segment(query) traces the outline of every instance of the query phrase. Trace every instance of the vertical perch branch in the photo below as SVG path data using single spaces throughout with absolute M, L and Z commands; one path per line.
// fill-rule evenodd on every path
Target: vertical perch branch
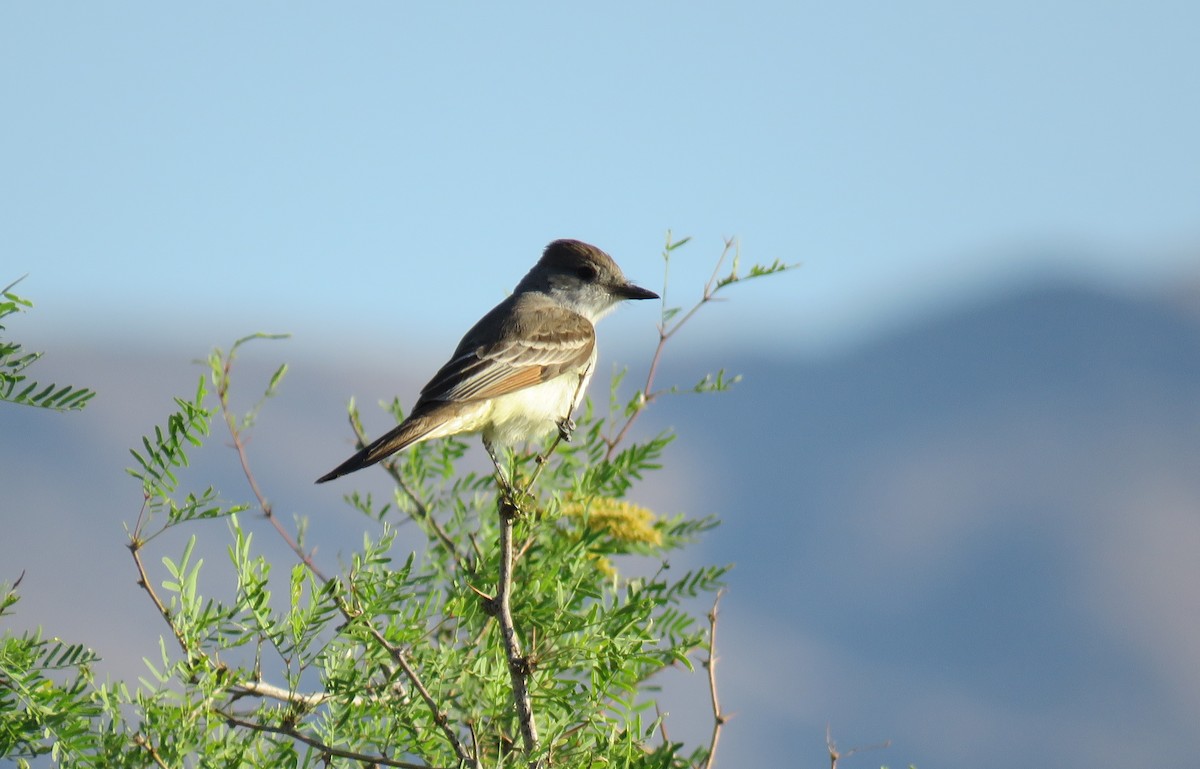
M 717 593 L 708 616 L 710 625 L 708 643 L 708 658 L 704 663 L 707 672 L 713 717 L 713 725 L 708 752 L 704 768 L 709 769 L 713 766 L 722 726 L 726 723 L 728 717 L 722 709 L 719 702 L 715 668 L 717 660 L 716 651 L 716 634 L 718 615 L 718 606 L 724 590 Z
M 497 594 L 492 604 L 498 618 L 513 690 L 514 701 L 526 756 L 535 764 L 539 741 L 528 684 L 531 672 L 529 661 L 523 654 L 517 633 L 511 607 L 514 555 L 513 529 L 515 520 L 522 512 L 519 506 L 525 497 L 529 496 L 543 468 L 561 441 L 569 439 L 574 426 L 571 416 L 578 404 L 591 368 L 581 372 L 568 412 L 558 424 L 558 433 L 544 455 L 539 457 L 536 468 L 522 491 L 517 493 L 515 477 L 511 482 L 506 478 L 501 464 L 491 443 L 485 438 L 483 444 L 496 469 L 496 477 L 500 492 L 497 502 L 500 528 L 500 559 Z
M 513 688 L 514 699 L 526 754 L 531 759 L 537 754 L 539 742 L 528 686 L 530 671 L 528 660 L 523 656 L 517 635 L 511 609 L 512 570 L 513 566 L 513 527 L 518 511 L 506 494 L 502 494 L 498 502 L 500 522 L 500 578 L 496 602 L 507 662 Z

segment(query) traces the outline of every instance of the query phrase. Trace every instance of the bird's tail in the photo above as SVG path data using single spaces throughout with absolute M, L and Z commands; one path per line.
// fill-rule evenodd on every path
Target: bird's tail
M 411 417 L 362 449 L 331 471 L 317 479 L 318 484 L 327 482 L 377 463 L 391 455 L 411 445 L 427 438 L 437 425 L 427 417 Z

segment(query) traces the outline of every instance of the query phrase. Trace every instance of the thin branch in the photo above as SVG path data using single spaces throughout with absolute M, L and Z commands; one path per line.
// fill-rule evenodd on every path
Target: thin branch
M 262 492 L 250 468 L 244 441 L 229 404 L 228 394 L 231 370 L 234 357 L 232 349 L 224 360 L 222 375 L 216 389 L 220 407 L 240 462 L 242 470 L 263 515 L 269 521 L 286 544 L 321 582 L 329 581 L 313 560 L 311 554 L 305 551 L 273 512 L 273 508 Z
M 398 760 L 379 755 L 367 754 L 335 747 L 307 735 L 291 727 L 281 727 L 250 720 L 214 707 L 214 712 L 226 720 L 229 724 L 239 726 L 255 731 L 285 736 L 310 746 L 326 755 L 349 759 L 369 765 L 381 765 L 395 767 L 402 769 L 431 769 L 429 765 Z
M 524 555 L 529 551 L 531 547 L 537 543 L 537 537 L 534 535 L 530 535 L 525 541 L 514 553 L 514 562 L 519 562 Z
M 134 744 L 144 749 L 156 765 L 162 769 L 170 769 L 149 739 L 139 733 L 134 735 L 132 739 Z
M 667 306 L 666 302 L 670 257 L 673 250 L 687 242 L 687 238 L 672 244 L 670 232 L 664 254 L 664 285 L 662 293 L 662 318 L 658 324 L 659 340 L 650 364 L 645 384 L 637 395 L 641 401 L 628 417 L 614 437 L 602 437 L 607 447 L 603 460 L 610 460 L 634 423 L 646 406 L 663 394 L 675 390 L 655 391 L 653 387 L 666 343 L 687 324 L 702 307 L 712 302 L 722 301 L 717 295 L 723 288 L 738 282 L 792 269 L 799 265 L 783 263 L 777 260 L 771 265 L 764 267 L 755 264 L 745 276 L 739 275 L 740 253 L 737 238 L 725 238 L 722 251 L 708 280 L 705 284 L 701 298 L 680 318 L 671 322 L 675 310 Z M 719 277 L 723 265 L 732 252 L 732 268 L 725 278 Z
M 855 753 L 883 749 L 890 747 L 890 740 L 868 746 L 849 749 L 843 753 L 839 751 L 832 737 L 830 726 L 827 723 L 826 738 L 826 744 L 830 760 L 830 769 L 837 769 L 839 760 L 843 758 L 847 758 Z
M 705 764 L 705 769 L 711 769 L 714 762 L 721 730 L 728 718 L 720 706 L 715 672 L 717 659 L 715 642 L 718 616 L 718 604 L 725 590 L 719 590 L 715 598 L 712 608 L 708 614 L 710 629 L 708 641 L 708 658 L 704 664 L 707 671 L 713 718 L 713 726 L 707 758 Z
M 327 692 L 306 694 L 294 691 L 261 681 L 249 681 L 236 684 L 232 688 L 242 695 L 269 698 L 306 708 L 314 708 L 333 698 L 333 695 Z M 356 705 L 366 700 L 361 697 L 356 697 L 351 701 Z
M 658 702 L 655 702 L 655 709 L 656 719 L 659 724 L 660 737 L 664 744 L 669 744 L 670 740 L 666 725 L 664 715 L 659 706 Z
M 607 448 L 604 458 L 606 462 L 614 455 L 617 447 L 623 440 L 634 422 L 645 406 L 657 398 L 659 394 L 652 389 L 666 344 L 698 311 L 704 305 L 714 300 L 714 295 L 717 289 L 717 275 L 729 252 L 736 246 L 736 241 L 730 238 L 724 240 L 724 248 L 705 287 L 701 299 L 681 318 L 668 326 L 668 322 L 665 318 L 666 273 L 669 268 L 670 244 L 664 254 L 664 287 L 663 296 L 664 318 L 658 325 L 659 339 L 649 367 L 646 381 L 641 391 L 643 402 L 627 419 L 616 435 L 611 438 L 604 438 Z
M 405 650 L 387 640 L 382 633 L 362 617 L 361 613 L 355 611 L 339 596 L 337 600 L 340 611 L 348 621 L 360 620 L 362 626 L 391 657 L 399 666 L 413 687 L 421 697 L 430 711 L 434 719 L 462 763 L 466 764 L 477 765 L 477 760 L 472 758 L 450 725 L 448 716 L 440 707 L 411 664 Z
M 140 553 L 143 543 L 140 529 L 149 497 L 146 496 L 137 526 L 130 535 L 130 541 L 127 546 L 130 552 L 138 574 L 137 585 L 145 590 L 160 614 L 171 630 L 184 655 L 189 659 L 193 659 L 193 653 L 189 648 L 186 640 L 176 625 L 170 612 L 157 594 L 149 578 L 141 558 Z
M 471 740 L 473 751 L 477 757 L 480 753 L 480 744 L 478 734 L 473 721 L 467 721 L 467 725 Z

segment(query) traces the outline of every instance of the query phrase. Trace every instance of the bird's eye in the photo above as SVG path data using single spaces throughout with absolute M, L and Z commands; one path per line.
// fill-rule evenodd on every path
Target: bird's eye
M 591 282 L 597 277 L 597 270 L 593 265 L 580 265 L 576 270 L 576 274 L 581 280 Z

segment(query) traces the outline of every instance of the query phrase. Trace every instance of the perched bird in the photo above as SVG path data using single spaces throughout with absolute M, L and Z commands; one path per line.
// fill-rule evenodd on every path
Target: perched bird
M 449 360 L 424 387 L 410 414 L 398 425 L 316 481 L 326 482 L 376 463 L 417 442 L 465 433 L 481 433 L 490 455 L 494 444 L 510 446 L 551 433 L 556 427 L 567 438 L 572 427 L 571 415 L 582 399 L 597 359 L 595 323 L 624 299 L 658 299 L 658 294 L 630 283 L 612 258 L 599 248 L 576 240 L 556 240 L 546 247 L 540 259 L 509 295 L 468 331 Z

